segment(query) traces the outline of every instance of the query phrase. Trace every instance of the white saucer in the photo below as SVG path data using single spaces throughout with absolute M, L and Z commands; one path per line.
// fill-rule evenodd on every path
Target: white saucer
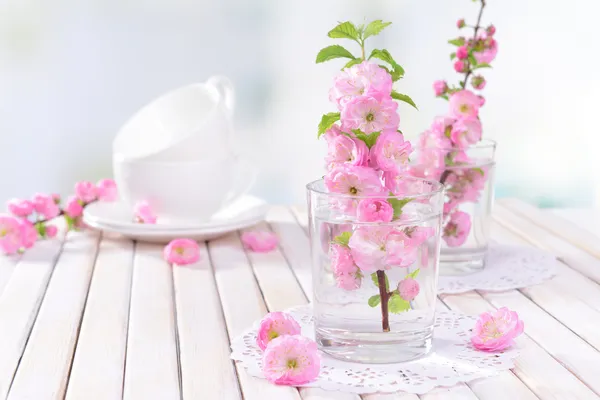
M 203 223 L 191 221 L 186 225 L 160 224 L 160 217 L 157 224 L 142 224 L 134 222 L 130 207 L 121 202 L 99 202 L 88 205 L 84 210 L 83 217 L 83 222 L 93 228 L 108 232 L 118 233 L 133 240 L 160 243 L 165 243 L 176 238 L 189 238 L 201 241 L 210 240 L 236 230 L 245 228 L 264 220 L 269 206 L 262 200 L 252 196 L 244 196 L 219 212 L 209 221 Z

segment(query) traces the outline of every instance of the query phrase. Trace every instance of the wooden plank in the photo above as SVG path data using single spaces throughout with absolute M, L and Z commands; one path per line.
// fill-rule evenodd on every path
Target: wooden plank
M 241 334 L 257 320 L 263 317 L 267 311 L 260 291 L 258 287 L 237 233 L 233 233 L 210 242 L 208 247 L 214 271 L 219 294 L 228 331 L 229 337 L 233 338 Z M 272 385 L 265 380 L 249 376 L 242 365 L 238 363 L 236 367 L 244 399 L 249 400 L 260 400 L 271 399 L 284 400 L 300 398 L 298 391 L 290 387 Z
M 540 209 L 532 205 L 520 200 L 512 198 L 499 200 L 499 203 L 515 213 L 529 220 L 539 226 L 566 240 L 572 244 L 581 248 L 600 259 L 600 247 L 598 244 L 600 240 L 598 236 L 583 228 L 555 214 L 545 210 Z
M 20 255 L 11 255 L 13 256 L 0 255 L 0 296 L 1 296 L 5 288 L 21 257 Z
M 311 257 L 309 249 L 309 242 L 306 233 L 303 228 L 299 226 L 294 216 L 287 207 L 280 206 L 271 208 L 267 216 L 267 221 L 280 238 L 280 245 L 288 262 L 297 278 L 305 293 L 309 294 L 312 293 L 312 284 Z
M 0 397 L 5 400 L 16 371 L 47 288 L 49 281 L 62 248 L 62 238 L 61 240 L 41 241 L 23 255 L 6 285 L 0 297 Z
M 134 246 L 132 241 L 104 235 L 100 245 L 76 349 L 67 390 L 66 399 L 70 400 L 87 399 L 116 399 L 122 397 L 131 284 L 133 266 Z
M 171 268 L 162 258 L 162 251 L 164 246 L 145 243 L 137 243 L 134 259 L 128 335 L 127 340 L 124 392 L 124 399 L 140 400 L 153 398 L 169 400 L 180 399 L 179 373 L 175 325 L 172 273 Z
M 525 334 L 516 339 L 516 343 L 522 353 L 515 361 L 514 374 L 523 382 L 541 399 L 597 399 L 596 394 L 555 359 L 541 346 L 529 337 L 530 325 L 535 322 L 525 318 Z M 459 295 L 440 295 L 442 301 L 452 309 L 473 315 L 494 310 L 494 307 L 479 294 L 474 292 L 470 292 Z M 477 395 L 495 391 L 506 396 L 499 398 L 522 398 L 517 396 L 510 396 L 510 387 L 496 388 L 492 390 L 482 387 L 488 385 L 488 379 L 471 382 L 470 385 Z M 548 337 L 553 334 L 547 333 Z
M 64 396 L 73 355 L 98 248 L 99 236 L 97 232 L 69 232 L 63 250 L 54 270 L 40 309 L 7 399 L 27 399 L 60 398 Z
M 517 234 L 536 246 L 549 251 L 556 255 L 572 268 L 596 282 L 600 284 L 600 260 L 583 250 L 569 243 L 517 214 L 516 214 L 499 204 L 494 208 L 494 217 L 499 223 Z
M 230 358 L 230 352 L 226 329 L 224 324 L 221 306 L 215 283 L 206 245 L 201 243 L 201 260 L 194 265 L 174 267 L 173 271 L 180 349 L 180 359 L 182 379 L 182 393 L 184 399 L 212 399 L 227 400 L 242 399 L 238 384 L 233 362 Z

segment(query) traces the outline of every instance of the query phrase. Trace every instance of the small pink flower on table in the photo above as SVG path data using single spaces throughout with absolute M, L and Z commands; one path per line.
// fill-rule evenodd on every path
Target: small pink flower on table
M 192 264 L 200 260 L 199 244 L 192 239 L 180 238 L 171 241 L 164 249 L 163 253 L 164 257 L 169 263 L 179 265 L 185 265 Z
M 299 335 L 285 335 L 277 338 L 270 342 L 263 355 L 263 372 L 266 379 L 275 384 L 296 386 L 308 383 L 317 378 L 319 374 L 321 361 L 318 352 L 316 343 L 310 339 Z
M 257 344 L 260 349 L 265 350 L 271 341 L 276 338 L 287 335 L 298 335 L 302 332 L 300 326 L 292 316 L 286 313 L 280 312 L 270 312 L 261 320 L 259 329 L 257 335 Z
M 399 294 L 403 299 L 407 301 L 411 301 L 419 294 L 420 290 L 420 286 L 418 282 L 414 278 L 408 277 L 399 282 L 398 286 L 398 290 Z
M 481 314 L 476 323 L 471 340 L 474 347 L 480 350 L 490 352 L 503 350 L 513 345 L 516 337 L 523 333 L 524 327 L 523 321 L 519 320 L 518 314 L 505 307 L 502 307 L 494 312 Z
M 471 227 L 471 219 L 469 214 L 461 211 L 455 211 L 450 215 L 450 219 L 444 228 L 443 233 L 443 238 L 449 247 L 454 247 L 461 246 L 466 240 L 469 234 Z
M 260 231 L 256 230 L 254 231 L 247 231 L 241 234 L 241 239 L 243 244 L 245 248 L 254 252 L 266 253 L 275 250 L 279 244 L 279 240 L 276 234 L 272 232 L 268 231 Z
M 115 181 L 111 179 L 102 179 L 96 184 L 96 188 L 98 200 L 107 202 L 111 202 L 117 200 L 118 194 L 117 187 Z
M 34 211 L 34 207 L 32 202 L 28 200 L 16 199 L 12 199 L 8 201 L 7 206 L 8 210 L 11 214 L 15 216 L 24 218 L 29 216 Z
M 19 219 L 8 215 L 0 215 L 0 249 L 6 254 L 14 254 L 21 249 L 23 242 L 23 228 L 20 223 Z
M 59 215 L 60 210 L 54 199 L 51 195 L 43 194 L 36 194 L 32 200 L 33 206 L 35 211 L 46 219 L 51 219 Z
M 97 199 L 98 191 L 97 187 L 92 182 L 86 181 L 80 181 L 75 184 L 75 195 L 84 202 L 87 203 L 91 202 Z
M 356 128 L 367 134 L 374 132 L 379 132 L 389 130 L 397 131 L 400 120 L 397 111 L 398 103 L 391 99 L 391 97 L 386 97 L 379 100 L 377 98 L 369 96 L 358 96 L 349 101 L 341 112 L 342 130 L 350 132 Z
M 69 197 L 66 203 L 64 208 L 64 212 L 70 217 L 72 218 L 76 218 L 82 215 L 83 209 L 83 207 L 81 203 L 81 200 L 75 196 L 70 196 L 72 197 Z
M 481 103 L 479 97 L 469 90 L 462 90 L 457 92 L 456 92 L 450 96 L 449 101 L 450 110 L 453 116 L 459 119 L 462 118 L 476 118 L 478 114 Z
M 136 203 L 134 207 L 134 213 L 136 221 L 140 223 L 155 224 L 157 220 L 157 218 L 148 202 L 146 201 L 141 201 Z
M 364 199 L 359 201 L 357 209 L 357 215 L 358 221 L 365 222 L 390 222 L 393 217 L 394 211 L 391 205 L 386 200 L 380 199 Z

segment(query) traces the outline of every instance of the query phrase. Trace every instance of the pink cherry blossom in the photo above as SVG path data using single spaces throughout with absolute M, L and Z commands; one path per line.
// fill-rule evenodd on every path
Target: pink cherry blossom
M 481 108 L 482 107 L 484 106 L 486 101 L 484 97 L 480 95 L 478 96 L 480 103 L 479 102 Z
M 387 267 L 407 267 L 415 262 L 418 248 L 414 244 L 410 237 L 403 230 L 393 229 L 387 237 L 385 246 L 386 248 L 386 256 L 385 263 Z
M 378 199 L 364 199 L 359 201 L 357 209 L 357 215 L 358 221 L 365 222 L 390 222 L 393 217 L 394 211 L 391 205 L 386 200 Z
M 418 282 L 414 278 L 408 277 L 399 282 L 398 286 L 398 290 L 400 297 L 407 301 L 411 301 L 419 294 L 420 290 L 420 286 Z
M 330 245 L 329 256 L 332 268 L 336 281 L 336 286 L 345 290 L 354 290 L 360 288 L 362 280 L 362 275 L 356 264 L 355 264 L 350 251 L 348 247 L 334 243 Z
M 385 269 L 386 265 L 386 255 L 387 257 L 386 247 L 387 237 L 393 229 L 390 227 L 377 225 L 375 226 L 363 226 L 359 227 L 353 232 L 348 245 L 355 263 L 364 273 L 371 273 L 376 271 Z
M 49 238 L 55 238 L 58 232 L 58 228 L 54 225 L 46 225 L 46 236 Z
M 439 147 L 447 148 L 451 146 L 449 139 L 451 130 L 453 125 L 457 120 L 457 119 L 451 116 L 437 116 L 433 121 L 431 127 L 431 132 L 437 136 L 446 140 Z
M 264 253 L 272 251 L 276 249 L 279 243 L 279 238 L 275 233 L 268 231 L 253 230 L 242 233 L 241 238 L 243 244 L 245 248 L 251 251 L 255 252 Z
M 12 199 L 8 201 L 7 206 L 8 210 L 11 214 L 15 216 L 24 218 L 29 216 L 34 210 L 33 203 L 28 200 L 16 199 Z
M 331 170 L 324 178 L 325 184 L 330 192 L 344 194 L 352 196 L 369 196 L 378 195 L 383 192 L 383 187 L 378 174 L 374 169 L 367 167 L 342 165 Z
M 472 92 L 468 90 L 461 90 L 451 95 L 449 100 L 449 104 L 452 115 L 457 118 L 476 118 L 480 107 L 480 102 L 479 97 Z
M 270 312 L 261 320 L 259 329 L 257 333 L 257 340 L 256 340 L 258 347 L 262 350 L 266 349 L 270 341 L 281 336 L 290 335 L 298 335 L 302 332 L 300 326 L 296 320 L 289 314 L 282 312 Z
M 376 167 L 382 171 L 399 173 L 404 169 L 408 162 L 409 156 L 412 151 L 412 148 L 410 142 L 404 140 L 403 136 L 401 133 L 394 131 L 384 131 L 378 138 L 370 153 L 371 160 Z
M 32 201 L 35 211 L 46 219 L 51 219 L 59 215 L 60 210 L 54 199 L 51 195 L 43 194 L 37 194 L 33 197 Z
M 458 59 L 463 60 L 467 58 L 468 56 L 468 52 L 467 47 L 463 45 L 463 46 L 458 47 L 457 52 L 456 50 L 456 55 Z
M 496 31 L 496 29 L 494 25 L 489 25 L 486 29 L 486 33 L 488 37 L 490 37 L 494 35 Z
M 51 196 L 55 203 L 58 204 L 61 202 L 61 196 L 59 194 L 55 193 L 54 193 L 52 194 L 51 195 Z
M 336 275 L 336 284 L 339 288 L 350 291 L 355 290 L 360 288 L 362 283 L 362 275 L 357 267 L 357 273 L 353 274 Z
M 454 67 L 455 71 L 460 73 L 465 72 L 466 68 L 466 65 L 464 61 L 462 60 L 458 60 L 454 63 Z
M 38 232 L 34 225 L 29 221 L 24 219 L 20 221 L 21 235 L 21 243 L 22 247 L 28 249 L 34 246 L 38 238 Z
M 117 186 L 113 179 L 102 179 L 96 184 L 97 194 L 98 200 L 107 202 L 111 202 L 117 200 L 118 196 Z
M 325 131 L 324 136 L 327 143 L 329 143 L 334 139 L 340 135 L 342 135 L 341 128 L 337 125 L 335 124 Z
M 471 218 L 469 214 L 458 210 L 450 214 L 450 219 L 444 228 L 443 233 L 443 239 L 449 247 L 458 247 L 465 243 L 471 228 Z
M 298 335 L 285 335 L 272 340 L 266 349 L 263 355 L 263 373 L 266 379 L 274 384 L 296 386 L 311 382 L 319 376 L 321 362 L 316 343 L 310 339 L 306 337 Z
M 341 112 L 342 129 L 345 131 L 350 131 L 358 129 L 365 133 L 379 132 L 388 130 L 397 131 L 399 123 L 399 116 L 397 112 L 398 104 L 389 97 L 385 97 L 379 100 L 374 97 L 368 96 L 358 96 L 349 101 Z
M 431 227 L 423 227 L 415 226 L 406 229 L 406 233 L 410 240 L 410 246 L 417 247 L 423 244 L 426 240 L 435 235 L 435 229 Z
M 444 94 L 448 89 L 447 82 L 442 80 L 438 80 L 434 82 L 433 87 L 436 96 L 440 96 Z
M 366 144 L 362 141 L 342 134 L 328 141 L 328 153 L 325 159 L 326 160 L 327 168 L 330 169 L 342 164 L 361 166 L 367 166 L 369 158 L 369 150 Z
M 136 221 L 140 223 L 155 224 L 157 220 L 157 218 L 148 202 L 146 201 L 141 201 L 136 203 L 134 207 L 134 212 Z
M 363 62 L 344 70 L 334 79 L 334 85 L 330 91 L 329 96 L 331 101 L 337 104 L 339 110 L 342 111 L 345 107 L 347 103 L 355 97 L 366 95 L 377 98 L 389 96 L 392 90 L 392 80 L 390 74 L 376 64 L 368 61 Z
M 476 75 L 471 79 L 471 83 L 474 89 L 480 90 L 484 89 L 486 85 L 486 81 L 484 77 L 480 75 Z
M 22 227 L 18 218 L 8 215 L 0 215 L 0 249 L 6 254 L 15 254 L 22 246 L 23 239 L 22 232 Z
M 457 21 L 456 25 L 459 29 L 464 27 L 465 25 L 465 20 L 461 18 L 462 19 L 457 20 Z
M 504 350 L 514 344 L 514 339 L 523 333 L 524 329 L 524 323 L 519 318 L 517 313 L 505 307 L 503 307 L 492 313 L 488 312 L 481 314 L 474 327 L 471 342 L 476 349 L 491 352 Z
M 481 51 L 474 51 L 473 54 L 478 64 L 486 63 L 487 64 L 491 63 L 495 58 L 497 54 L 498 48 L 497 41 L 493 39 L 489 38 L 489 40 L 486 40 L 486 44 L 485 48 Z
M 191 239 L 181 238 L 173 240 L 167 244 L 163 251 L 163 255 L 167 262 L 178 265 L 186 265 L 196 263 L 200 258 L 199 246 L 197 242 Z
M 456 122 L 453 126 L 451 134 L 451 139 L 453 143 L 459 147 L 463 148 L 475 143 L 481 140 L 482 132 L 482 126 L 480 120 L 476 118 L 469 118 L 467 119 L 461 119 Z
M 75 184 L 75 195 L 84 202 L 88 203 L 96 200 L 98 194 L 98 190 L 95 185 L 91 182 L 87 181 L 80 181 Z
M 81 203 L 82 200 L 75 196 L 72 196 L 68 198 L 64 208 L 64 211 L 69 217 L 74 218 L 81 216 L 83 211 L 83 207 Z

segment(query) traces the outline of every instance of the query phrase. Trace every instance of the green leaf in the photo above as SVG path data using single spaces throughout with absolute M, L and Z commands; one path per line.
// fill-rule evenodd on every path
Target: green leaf
M 453 39 L 448 41 L 448 43 L 457 46 L 463 46 L 465 44 L 465 40 L 460 38 L 456 38 L 458 39 Z
M 420 272 L 420 268 L 412 272 L 407 275 L 407 279 L 409 277 L 415 279 L 419 273 Z
M 474 171 L 478 172 L 483 176 L 485 176 L 485 173 L 483 169 L 481 168 L 473 168 Z
M 375 272 L 371 274 L 371 278 L 375 286 L 379 287 L 379 283 L 377 273 Z M 387 274 L 385 274 L 385 279 L 386 291 L 389 291 L 389 280 Z
M 374 49 L 370 54 L 369 59 L 376 58 L 388 63 L 392 66 L 392 70 L 385 68 L 389 73 L 392 77 L 392 81 L 396 81 L 404 76 L 405 72 L 403 68 L 395 61 L 391 55 L 388 50 L 384 49 L 382 50 L 378 49 Z
M 388 305 L 389 310 L 391 313 L 398 314 L 402 312 L 405 312 L 411 309 L 410 303 L 399 296 L 395 291 L 392 296 L 389 298 Z
M 338 112 L 336 113 L 332 113 L 324 114 L 319 124 L 318 131 L 318 138 L 328 129 L 336 122 L 340 120 L 340 113 Z
M 65 221 L 67 224 L 67 231 L 73 230 L 75 223 L 74 219 L 65 213 L 64 216 Z
M 402 213 L 402 208 L 408 203 L 414 199 L 410 198 L 400 199 L 393 198 L 389 198 L 388 201 L 394 210 L 394 218 L 398 218 Z M 390 193 L 390 196 L 393 196 L 393 193 Z
M 469 54 L 468 57 L 469 64 L 471 65 L 472 69 L 475 69 L 477 64 L 477 60 L 475 58 L 472 54 Z
M 341 23 L 327 33 L 330 38 L 344 38 L 354 40 L 359 42 L 360 38 L 360 35 L 356 27 L 351 22 L 348 21 Z
M 354 59 L 349 61 L 342 69 L 344 69 L 352 67 L 354 65 L 358 64 L 362 62 L 362 60 L 363 59 L 357 58 Z
M 450 60 L 453 60 L 456 56 L 456 52 L 454 52 L 450 54 Z
M 349 241 L 352 235 L 352 233 L 350 232 L 344 232 L 334 238 L 333 241 L 334 243 L 339 244 L 344 246 L 348 246 Z
M 391 25 L 391 22 L 384 22 L 381 20 L 375 20 L 368 24 L 365 30 L 364 29 L 364 34 L 363 39 L 365 39 L 371 36 L 373 36 L 377 35 L 384 29 L 388 26 Z
M 381 301 L 381 299 L 380 295 L 373 295 L 375 296 L 371 296 L 368 300 L 368 305 L 371 307 L 375 307 L 379 305 Z
M 491 68 L 493 67 L 489 64 L 485 63 L 480 63 L 482 64 L 477 64 L 473 69 L 487 68 Z
M 346 58 L 355 59 L 355 57 L 346 49 L 342 46 L 338 45 L 331 45 L 320 50 L 316 58 L 316 63 L 320 63 L 334 59 L 339 58 Z
M 44 238 L 46 235 L 46 225 L 40 222 L 36 222 L 34 226 L 37 231 L 38 235 L 42 238 Z
M 369 149 L 375 144 L 381 132 L 373 132 L 369 134 L 367 134 L 359 130 L 353 130 L 353 133 L 355 133 L 357 139 L 358 139 L 362 141 L 366 144 Z
M 418 110 L 418 108 L 412 99 L 407 95 L 399 93 L 393 90 L 391 93 L 392 98 L 406 103 Z
M 437 97 L 442 98 L 446 100 L 449 100 L 449 97 L 446 95 L 442 95 Z

